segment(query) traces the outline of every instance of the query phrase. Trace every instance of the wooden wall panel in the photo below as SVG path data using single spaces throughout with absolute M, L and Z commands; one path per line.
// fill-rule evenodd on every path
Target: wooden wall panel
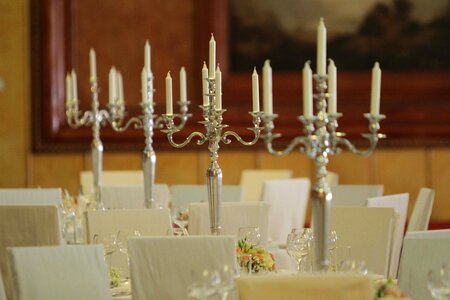
M 373 156 L 369 157 L 361 157 L 354 154 L 348 151 L 343 151 L 341 154 L 332 156 L 329 157 L 329 170 L 335 172 L 339 174 L 339 184 L 367 184 L 371 183 L 371 160 L 373 160 Z
M 199 172 L 201 172 L 198 167 L 198 152 L 194 151 L 178 151 L 161 152 L 157 153 L 156 176 L 156 183 L 179 184 L 196 184 L 199 176 Z
M 450 221 L 450 153 L 449 149 L 444 148 L 442 149 L 435 149 L 431 150 L 431 188 L 435 189 L 436 193 L 436 196 L 433 209 L 432 219 L 442 221 Z

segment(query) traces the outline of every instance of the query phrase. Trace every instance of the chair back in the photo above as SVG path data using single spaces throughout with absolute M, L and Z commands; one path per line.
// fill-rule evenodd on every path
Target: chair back
M 6 300 L 6 296 L 3 283 L 1 271 L 0 274 L 0 300 Z
M 101 184 L 107 186 L 117 186 L 138 185 L 142 185 L 144 180 L 142 170 L 104 171 L 101 172 Z M 92 171 L 81 171 L 80 174 L 80 183 L 83 194 L 89 194 L 93 193 L 94 189 L 93 179 L 93 175 Z
M 62 204 L 62 192 L 60 188 L 20 188 L 18 189 L 0 189 L 0 206 L 8 205 L 15 206 L 25 205 L 32 206 L 38 206 L 42 205 L 47 206 L 55 206 L 60 207 Z
M 14 284 L 14 292 L 16 300 L 50 300 L 54 299 L 75 300 L 112 300 L 111 293 L 109 287 L 109 281 L 106 264 L 105 265 L 103 247 L 99 246 L 85 246 L 36 247 L 23 247 L 10 249 L 10 263 Z
M 132 300 L 162 299 L 179 300 L 188 299 L 187 294 L 187 287 L 195 281 L 196 274 L 199 274 L 205 270 L 219 269 L 226 265 L 233 267 L 236 265 L 236 249 L 234 236 L 197 236 L 175 237 L 141 237 L 129 239 L 129 248 L 131 263 L 131 273 L 132 295 Z
M 269 204 L 262 202 L 249 203 L 247 202 L 224 202 L 222 205 L 222 211 L 220 222 L 222 228 L 220 233 L 223 234 L 237 236 L 240 227 L 259 227 L 261 234 L 261 244 L 266 245 L 268 237 L 268 224 Z M 192 235 L 210 235 L 210 220 L 208 203 L 191 203 L 189 207 L 189 233 Z
M 129 237 L 137 234 L 143 236 L 164 236 L 171 232 L 172 226 L 169 209 L 127 209 L 123 210 L 89 211 L 85 214 L 86 239 L 90 244 L 95 243 L 102 243 L 107 247 L 114 246 L 114 239 L 117 238 L 116 242 L 125 246 Z M 127 256 L 116 248 L 114 253 L 111 256 L 111 265 L 120 269 L 126 277 L 129 273 Z
M 172 199 L 172 205 L 188 208 L 190 203 L 197 202 L 208 202 L 207 185 L 191 185 L 181 184 L 179 185 L 172 185 L 170 188 Z M 222 185 L 222 202 L 238 202 L 242 200 L 243 194 L 243 188 L 238 185 Z
M 434 230 L 432 231 L 408 232 L 405 237 L 401 257 L 398 276 L 398 283 L 401 289 L 405 291 L 412 299 L 431 300 L 433 299 L 427 287 L 427 274 L 432 269 L 438 269 L 445 263 L 450 262 L 450 230 Z
M 408 192 L 407 193 L 399 194 L 379 197 L 369 198 L 368 201 L 368 207 L 389 207 L 394 208 L 397 215 L 398 216 L 396 228 L 393 236 L 392 251 L 389 266 L 390 266 L 389 275 L 392 278 L 397 278 L 398 267 L 399 263 L 404 234 L 406 220 L 408 208 L 409 196 Z
M 338 174 L 334 172 L 328 171 L 327 173 L 326 180 L 329 186 L 335 186 L 339 184 L 339 176 Z
M 58 212 L 56 206 L 0 206 L 0 269 L 3 279 L 7 299 L 12 299 L 12 283 L 8 272 L 7 261 L 7 247 L 32 246 L 40 246 L 59 245 L 63 244 Z
M 270 204 L 268 222 L 268 238 L 273 241 L 280 242 L 285 242 L 288 234 L 292 228 L 303 228 L 304 226 L 306 210 L 310 192 L 310 180 L 307 178 L 298 178 L 294 179 L 274 180 L 265 181 L 264 184 L 262 196 L 262 201 Z
M 242 276 L 236 280 L 240 300 L 271 300 L 275 299 L 292 300 L 302 299 L 303 300 L 322 300 L 326 299 L 341 300 L 372 300 L 372 296 L 370 278 L 363 276 L 349 275 L 317 274 L 315 275 L 303 275 L 299 276 L 285 275 L 249 276 Z
M 411 215 L 408 223 L 407 232 L 418 231 L 424 231 L 428 229 L 430 219 L 435 196 L 435 191 L 431 189 L 427 188 L 421 188 L 418 195 Z
M 145 203 L 145 197 L 144 188 L 141 183 L 140 185 L 120 186 L 102 186 L 101 193 L 102 201 L 106 209 L 139 209 L 146 208 Z M 167 184 L 154 184 L 153 197 L 157 208 L 167 208 L 169 200 L 169 189 Z
M 389 265 L 392 249 L 393 235 L 395 231 L 397 222 L 397 218 L 394 208 L 389 208 L 332 207 L 331 212 L 330 229 L 336 231 L 337 235 L 337 247 L 351 246 L 351 260 L 365 261 L 369 271 L 387 277 L 389 270 Z
M 244 201 L 256 202 L 261 200 L 262 189 L 264 181 L 268 180 L 283 179 L 287 179 L 292 178 L 293 174 L 292 170 L 269 170 L 243 170 L 241 176 L 240 185 L 243 187 L 245 196 Z
M 383 195 L 384 185 L 337 185 L 335 186 L 330 186 L 332 194 L 332 199 L 331 206 L 357 207 L 363 207 L 367 206 L 367 198 L 379 197 Z

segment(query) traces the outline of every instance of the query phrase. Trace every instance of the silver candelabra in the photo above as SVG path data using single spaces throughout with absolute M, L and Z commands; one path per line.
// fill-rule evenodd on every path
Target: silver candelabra
M 210 153 L 210 164 L 206 172 L 211 234 L 219 236 L 221 228 L 220 224 L 221 210 L 222 178 L 222 172 L 218 163 L 218 152 L 220 142 L 227 144 L 231 143 L 231 137 L 233 137 L 242 144 L 246 146 L 254 145 L 259 139 L 262 128 L 259 126 L 262 113 L 257 111 L 250 112 L 253 122 L 253 127 L 248 129 L 254 132 L 253 140 L 246 142 L 236 132 L 230 131 L 221 132 L 228 126 L 222 123 L 223 119 L 223 114 L 226 110 L 221 107 L 221 75 L 220 68 L 215 69 L 215 41 L 211 36 L 210 46 L 209 73 L 205 63 L 202 70 L 203 90 L 203 105 L 199 105 L 203 112 L 203 121 L 198 121 L 205 126 L 205 132 L 192 132 L 183 142 L 179 143 L 174 141 L 174 134 L 180 130 L 174 124 L 174 115 L 170 113 L 162 115 L 166 128 L 163 132 L 167 134 L 168 140 L 171 145 L 176 148 L 183 148 L 196 138 L 196 144 L 201 145 L 208 141 L 208 149 Z M 171 104 L 171 88 L 170 73 L 166 81 L 166 92 L 167 102 Z M 168 105 L 168 112 L 171 111 L 170 105 Z M 168 81 L 170 88 L 167 88 Z

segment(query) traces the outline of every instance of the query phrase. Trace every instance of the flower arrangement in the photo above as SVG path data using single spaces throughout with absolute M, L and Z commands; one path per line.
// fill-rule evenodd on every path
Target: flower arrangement
M 114 288 L 119 287 L 121 280 L 121 272 L 118 268 L 112 267 L 111 267 L 109 271 L 110 281 L 110 288 Z
M 410 298 L 396 285 L 392 279 L 393 278 L 388 278 L 387 280 L 385 279 L 376 281 L 374 285 L 374 300 L 409 300 L 412 298 Z
M 249 242 L 245 239 L 238 240 L 236 249 L 238 262 L 240 267 L 249 270 L 253 273 L 257 273 L 261 271 L 267 271 L 271 272 L 276 270 L 275 260 L 272 254 L 261 247 L 259 247 Z

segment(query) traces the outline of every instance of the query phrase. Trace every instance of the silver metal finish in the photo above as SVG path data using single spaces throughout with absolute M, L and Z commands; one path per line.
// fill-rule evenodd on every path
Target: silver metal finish
M 369 133 L 361 135 L 370 142 L 367 150 L 358 150 L 348 139 L 344 138 L 345 134 L 336 131 L 338 126 L 338 120 L 343 114 L 331 114 L 327 113 L 327 99 L 329 95 L 327 92 L 327 76 L 319 76 L 314 74 L 315 88 L 315 93 L 314 97 L 317 114 L 310 117 L 299 116 L 299 120 L 303 123 L 304 131 L 304 135 L 296 137 L 282 150 L 275 150 L 272 143 L 275 139 L 280 137 L 280 134 L 273 133 L 274 127 L 274 121 L 278 115 L 262 115 L 265 130 L 261 136 L 264 140 L 265 146 L 269 153 L 278 156 L 284 156 L 297 149 L 315 161 L 315 169 L 316 181 L 312 189 L 312 224 L 314 235 L 316 239 L 314 251 L 314 266 L 315 270 L 328 270 L 329 262 L 329 252 L 328 248 L 330 211 L 332 196 L 331 192 L 326 180 L 328 160 L 329 155 L 339 154 L 342 151 L 341 146 L 345 147 L 355 154 L 362 156 L 367 156 L 371 154 L 377 146 L 378 140 L 386 136 L 378 133 L 380 120 L 384 119 L 385 115 L 377 115 L 367 114 L 363 115 L 369 120 Z
M 247 146 L 253 145 L 258 141 L 262 128 L 259 126 L 262 113 L 258 112 L 250 112 L 253 119 L 253 128 L 248 128 L 254 132 L 254 138 L 250 141 L 245 141 L 236 133 L 232 131 L 221 132 L 227 125 L 222 124 L 222 115 L 227 110 L 216 110 L 216 96 L 215 79 L 207 78 L 208 88 L 209 105 L 205 106 L 201 105 L 204 120 L 199 122 L 205 126 L 205 132 L 192 132 L 183 142 L 179 143 L 175 142 L 173 134 L 181 130 L 174 125 L 174 116 L 165 114 L 162 116 L 167 129 L 162 131 L 166 133 L 170 144 L 176 148 L 183 148 L 195 138 L 197 145 L 201 145 L 208 141 L 208 149 L 210 153 L 210 164 L 206 172 L 207 182 L 211 234 L 219 236 L 221 228 L 220 224 L 221 212 L 222 172 L 218 163 L 218 157 L 219 143 L 229 144 L 231 141 L 230 137 L 234 137 L 240 143 Z

